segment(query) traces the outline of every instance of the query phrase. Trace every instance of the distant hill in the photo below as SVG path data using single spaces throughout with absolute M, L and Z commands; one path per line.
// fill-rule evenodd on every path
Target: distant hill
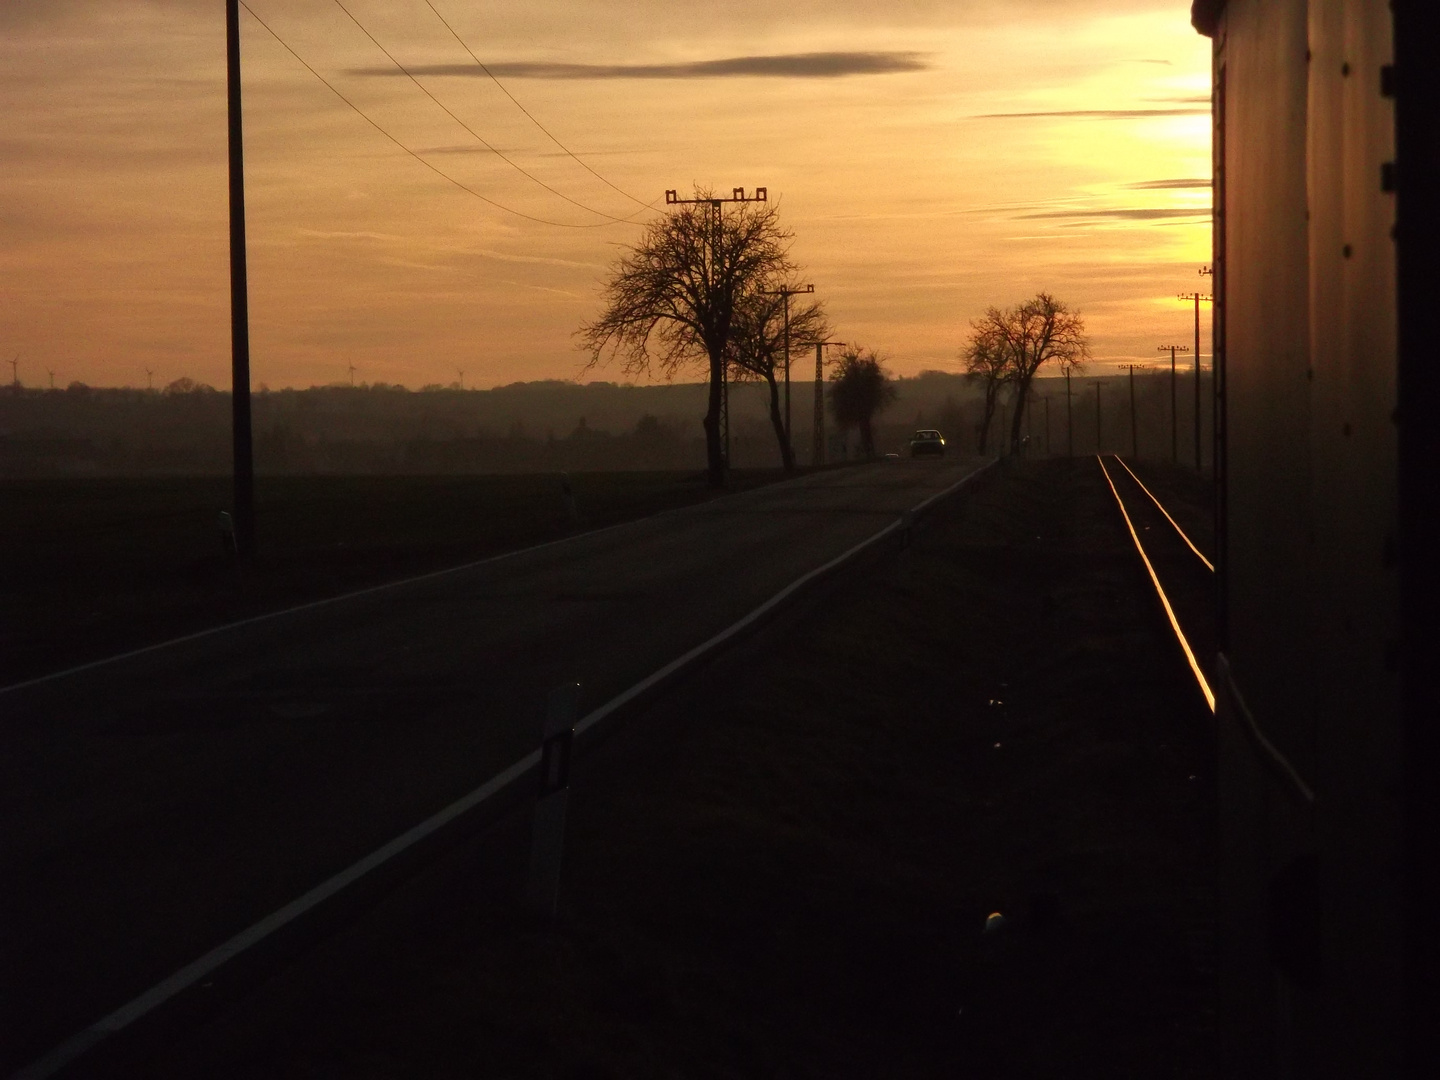
M 708 388 L 699 382 L 640 386 L 601 382 L 542 381 L 478 390 L 367 385 L 257 391 L 252 398 L 257 471 L 276 473 L 430 473 L 703 467 L 703 418 Z M 186 474 L 224 473 L 230 468 L 230 393 L 181 380 L 162 391 L 92 388 L 77 384 L 54 390 L 7 388 L 0 392 L 0 476 Z M 878 434 L 881 450 L 897 448 L 915 427 L 938 427 L 955 443 L 971 446 L 980 413 L 978 389 L 954 373 L 928 372 L 898 381 L 899 398 L 883 416 Z M 763 384 L 732 386 L 731 429 L 735 465 L 745 467 L 779 464 Z M 814 382 L 797 379 L 792 385 L 792 432 L 800 461 L 810 461 Z M 831 424 L 829 453 L 838 457 L 843 441 Z

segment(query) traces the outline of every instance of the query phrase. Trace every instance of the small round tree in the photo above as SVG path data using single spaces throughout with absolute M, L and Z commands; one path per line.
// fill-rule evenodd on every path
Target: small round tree
M 844 352 L 836 363 L 830 378 L 832 384 L 830 395 L 835 420 L 842 428 L 859 427 L 861 451 L 867 458 L 875 455 L 873 422 L 875 417 L 897 397 L 897 388 L 882 364 L 882 356 L 856 346 Z

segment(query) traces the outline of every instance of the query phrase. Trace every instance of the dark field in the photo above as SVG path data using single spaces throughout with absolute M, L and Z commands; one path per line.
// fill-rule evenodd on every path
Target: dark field
M 714 497 L 700 473 L 572 473 L 577 519 L 572 517 L 557 474 L 481 476 L 277 477 L 257 481 L 259 557 L 254 567 L 241 574 L 223 550 L 218 514 L 231 503 L 229 480 L 217 477 L 7 481 L 0 488 L 0 598 L 0 686 L 219 624 L 562 537 L 574 531 L 613 524 Z M 731 491 L 782 479 L 780 470 L 735 470 Z
M 1213 796 L 1210 717 L 1170 636 L 1094 460 L 1022 463 L 990 477 L 921 530 L 908 551 L 843 576 L 581 757 L 573 784 L 561 918 L 543 926 L 520 907 L 528 815 L 515 811 L 482 838 L 450 853 L 293 964 L 241 997 L 146 1068 L 151 1077 L 841 1078 L 1213 1076 Z M 986 934 L 986 915 L 999 911 L 1006 924 Z

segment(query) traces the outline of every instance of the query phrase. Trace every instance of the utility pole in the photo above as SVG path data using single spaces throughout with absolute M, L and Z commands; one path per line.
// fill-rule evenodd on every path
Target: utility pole
M 53 390 L 55 387 L 55 371 L 47 369 L 47 373 L 49 377 L 49 388 Z
M 1097 455 L 1100 454 L 1103 444 L 1102 439 L 1101 398 L 1100 389 L 1101 391 L 1101 384 L 1097 376 L 1096 389 L 1096 428 L 1097 434 L 1096 451 Z
M 226 0 L 228 155 L 232 353 L 232 421 L 235 551 L 242 562 L 252 559 L 255 553 L 254 484 L 248 317 L 248 287 L 245 222 L 239 13 L 239 0 Z
M 353 388 L 355 384 L 354 379 L 355 372 L 358 370 L 352 362 L 347 364 L 347 368 L 349 375 L 349 385 Z
M 461 369 L 456 369 L 459 377 L 459 388 L 462 392 L 464 389 L 464 380 L 465 372 Z
M 1129 373 L 1130 414 L 1132 433 L 1132 457 L 1138 458 L 1138 449 L 1134 376 L 1136 370 L 1147 370 L 1147 365 L 1131 363 L 1119 365 L 1123 368 L 1128 369 Z
M 825 454 L 823 347 L 827 345 L 845 345 L 843 341 L 824 341 L 816 343 L 816 355 L 812 455 L 812 465 L 823 465 Z
M 10 362 L 12 366 L 12 386 L 18 389 L 20 386 L 20 382 L 18 378 L 18 365 L 19 353 Z
M 1195 393 L 1194 397 L 1195 415 L 1194 447 L 1195 451 L 1195 466 L 1198 474 L 1202 466 L 1200 416 L 1201 391 L 1200 387 L 1201 373 L 1199 320 L 1199 306 L 1202 301 L 1213 302 L 1214 296 L 1196 291 L 1191 293 L 1179 294 L 1178 298 L 1183 301 L 1190 301 L 1194 303 L 1195 381 Z M 1197 272 L 1201 275 L 1214 275 L 1210 266 L 1204 266 Z
M 708 292 L 713 286 L 713 273 L 715 265 L 717 243 L 723 222 L 723 203 L 767 202 L 767 187 L 757 187 L 753 196 L 747 196 L 743 187 L 734 187 L 730 198 L 709 197 L 705 198 L 680 198 L 676 189 L 666 189 L 665 200 L 667 205 L 698 204 L 708 206 L 711 214 L 710 233 L 707 242 L 706 279 Z M 719 418 L 725 470 L 729 471 L 731 459 L 728 398 L 728 362 L 721 360 L 721 405 Z M 787 441 L 789 435 L 787 422 Z
M 1050 397 L 1047 395 L 1041 398 L 1045 406 L 1045 454 L 1047 458 L 1051 456 L 1051 434 L 1049 408 Z
M 1172 447 L 1172 463 L 1178 462 L 1177 402 L 1176 377 L 1176 351 L 1188 351 L 1188 346 L 1163 345 L 1156 348 L 1161 352 L 1170 351 L 1170 380 Z
M 1073 408 L 1071 392 L 1071 372 L 1067 369 L 1065 373 L 1067 406 L 1067 436 L 1068 456 L 1074 458 L 1073 430 Z
M 790 344 L 788 310 L 788 301 L 791 295 L 814 293 L 814 284 L 808 284 L 802 287 L 792 288 L 785 286 L 778 290 L 762 292 L 762 295 L 778 295 L 782 297 L 784 312 L 784 395 L 785 413 L 784 426 L 786 443 L 792 462 L 794 456 L 793 443 L 791 437 L 790 372 Z
M 150 369 L 146 369 L 147 379 L 147 390 L 153 391 L 153 376 L 154 372 Z

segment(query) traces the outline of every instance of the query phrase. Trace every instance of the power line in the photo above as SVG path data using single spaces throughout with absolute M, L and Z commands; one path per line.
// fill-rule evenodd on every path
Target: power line
M 583 168 L 609 187 L 642 207 L 654 208 L 655 203 L 647 203 L 614 184 L 575 154 L 545 127 L 508 89 L 479 58 L 452 26 L 435 7 L 431 0 L 425 0 L 427 5 L 455 39 L 480 68 L 526 117 L 561 150 Z
M 524 219 L 556 227 L 583 229 L 607 227 L 617 222 L 609 221 L 581 224 L 555 221 L 516 210 L 484 195 L 440 169 L 407 146 L 367 114 L 325 78 L 290 46 L 287 42 L 255 13 L 244 0 L 239 0 L 240 6 L 290 54 L 340 100 L 397 147 L 449 183 L 483 202 L 505 212 Z
M 400 71 L 436 105 L 483 146 L 528 179 L 560 198 L 583 210 L 614 222 L 633 221 L 637 214 L 625 219 L 595 209 L 566 195 L 531 173 L 485 139 L 442 102 L 366 28 L 340 0 L 332 0 L 335 4 L 387 58 Z

